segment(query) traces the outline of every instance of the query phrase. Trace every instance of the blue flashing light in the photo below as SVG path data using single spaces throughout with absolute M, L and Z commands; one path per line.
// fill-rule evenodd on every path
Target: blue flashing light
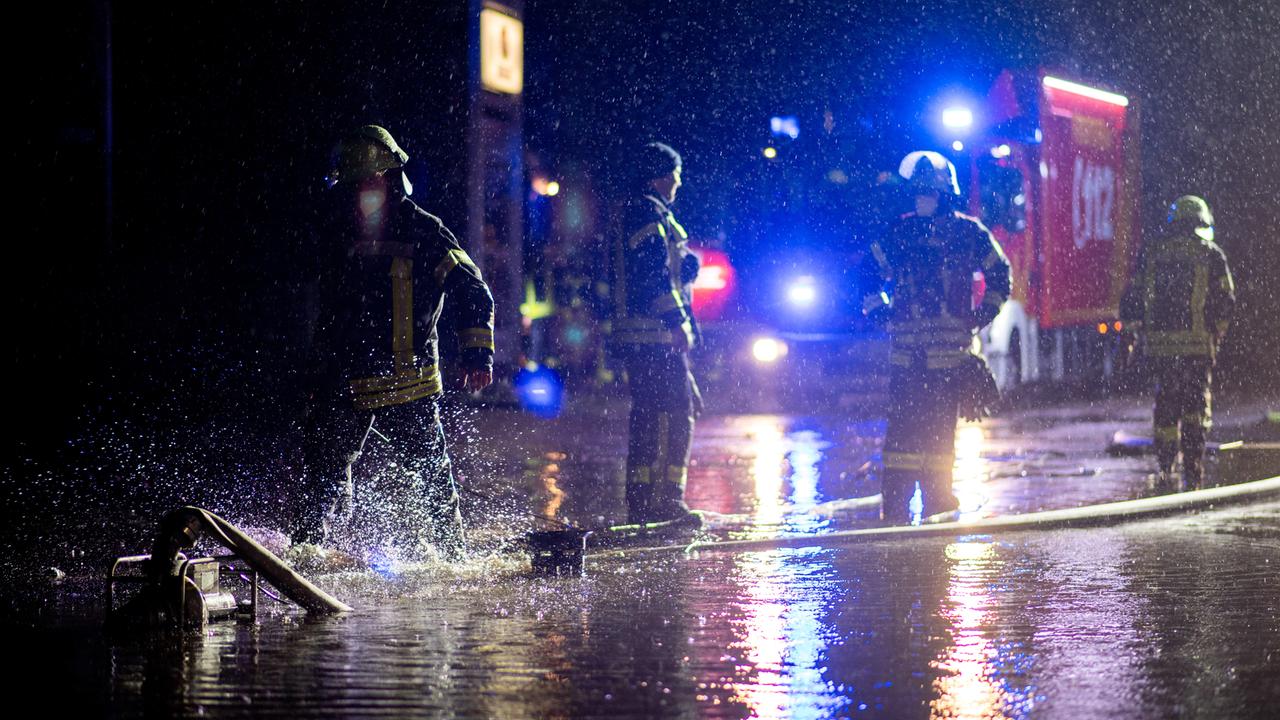
M 558 374 L 549 368 L 534 365 L 519 372 L 515 377 L 513 383 L 517 397 L 523 409 L 539 417 L 552 418 L 559 416 L 562 407 L 564 390 L 562 381 Z
M 796 116 L 775 116 L 770 119 L 770 129 L 773 136 L 778 137 L 787 137 L 793 140 L 798 138 L 799 133 L 798 120 Z
M 807 309 L 813 307 L 818 297 L 818 291 L 816 280 L 811 276 L 806 275 L 794 279 L 788 286 L 786 290 L 786 297 L 789 304 L 798 309 Z
M 962 106 L 952 106 L 943 110 L 942 115 L 942 122 L 944 126 L 951 130 L 962 131 L 968 130 L 973 124 L 974 119 L 972 109 Z

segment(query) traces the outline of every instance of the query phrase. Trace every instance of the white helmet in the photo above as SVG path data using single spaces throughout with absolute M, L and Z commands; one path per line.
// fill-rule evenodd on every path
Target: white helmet
M 912 188 L 923 188 L 957 196 L 960 194 L 954 165 L 940 153 L 920 150 L 912 152 L 905 156 L 899 166 L 898 173 Z

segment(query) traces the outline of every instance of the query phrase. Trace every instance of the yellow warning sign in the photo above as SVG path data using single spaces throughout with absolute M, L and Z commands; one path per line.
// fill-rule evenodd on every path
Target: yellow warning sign
M 515 95 L 523 92 L 523 25 L 521 20 L 492 8 L 483 8 L 480 15 L 480 74 L 483 88 L 495 92 Z

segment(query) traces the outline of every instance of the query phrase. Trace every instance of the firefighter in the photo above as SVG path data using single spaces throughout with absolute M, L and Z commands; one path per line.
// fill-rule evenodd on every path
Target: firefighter
M 1010 292 L 1010 266 L 997 242 L 979 221 L 956 210 L 959 192 L 953 165 L 937 152 L 918 151 L 908 154 L 898 168 L 916 208 L 892 224 L 881 241 L 871 244 L 869 260 L 863 267 L 864 311 L 874 322 L 885 323 L 891 339 L 888 421 L 883 454 L 882 515 L 886 521 L 901 523 L 916 520 L 909 507 L 918 485 L 923 503 L 921 518 L 959 509 L 951 485 L 957 415 L 965 405 L 964 415 L 977 419 L 989 398 L 975 398 L 975 392 L 994 387 L 984 361 L 977 352 L 976 331 L 994 319 Z M 985 279 L 984 292 L 975 304 L 974 273 L 980 271 Z
M 1153 417 L 1155 446 L 1159 471 L 1156 480 L 1162 490 L 1175 488 L 1174 466 L 1181 452 L 1183 486 L 1191 490 L 1201 486 L 1206 433 L 1211 425 L 1211 374 L 1219 346 L 1227 330 L 1234 306 L 1234 284 L 1224 253 L 1213 241 L 1213 215 L 1204 199 L 1189 195 L 1177 198 L 1171 205 L 1164 232 L 1146 249 L 1124 302 L 1122 315 L 1128 328 L 1139 336 L 1143 353 L 1151 364 L 1156 383 Z
M 409 158 L 386 129 L 368 124 L 341 140 L 335 148 L 317 254 L 316 312 L 309 383 L 311 398 L 303 445 L 305 471 L 290 536 L 295 545 L 325 543 L 332 521 L 350 513 L 353 494 L 352 468 L 373 436 L 393 453 L 389 467 L 406 472 L 410 496 L 396 499 L 407 511 L 381 521 L 398 523 L 400 540 L 412 545 L 426 539 L 447 559 L 459 559 L 465 548 L 458 498 L 437 405 L 443 384 L 438 366 L 437 328 L 446 295 L 459 333 L 464 388 L 476 392 L 492 382 L 493 334 L 493 300 L 480 272 L 441 219 L 423 210 L 409 198 L 412 188 L 402 169 Z
M 629 442 L 626 466 L 626 499 L 629 523 L 642 523 L 693 519 L 684 497 L 695 417 L 700 401 L 690 370 L 689 353 L 697 339 L 688 290 L 699 269 L 697 258 L 688 251 L 686 230 L 675 220 L 670 207 L 681 184 L 682 162 L 680 155 L 666 144 L 654 142 L 640 148 L 631 168 L 630 192 L 619 214 L 621 226 L 614 231 L 610 251 L 610 276 L 613 299 L 610 347 L 626 368 L 632 401 L 629 422 Z

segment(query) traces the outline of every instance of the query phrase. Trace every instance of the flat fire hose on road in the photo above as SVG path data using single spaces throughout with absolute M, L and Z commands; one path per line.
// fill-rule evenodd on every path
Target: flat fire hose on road
M 859 543 L 907 538 L 1052 529 L 1108 525 L 1266 499 L 1280 496 L 1280 475 L 1268 479 L 1140 499 L 974 520 L 920 525 L 870 528 L 809 535 L 723 541 L 697 541 L 686 544 L 618 549 L 589 553 L 587 557 L 598 559 L 639 555 L 703 552 L 745 552 L 787 548 L 841 546 Z

